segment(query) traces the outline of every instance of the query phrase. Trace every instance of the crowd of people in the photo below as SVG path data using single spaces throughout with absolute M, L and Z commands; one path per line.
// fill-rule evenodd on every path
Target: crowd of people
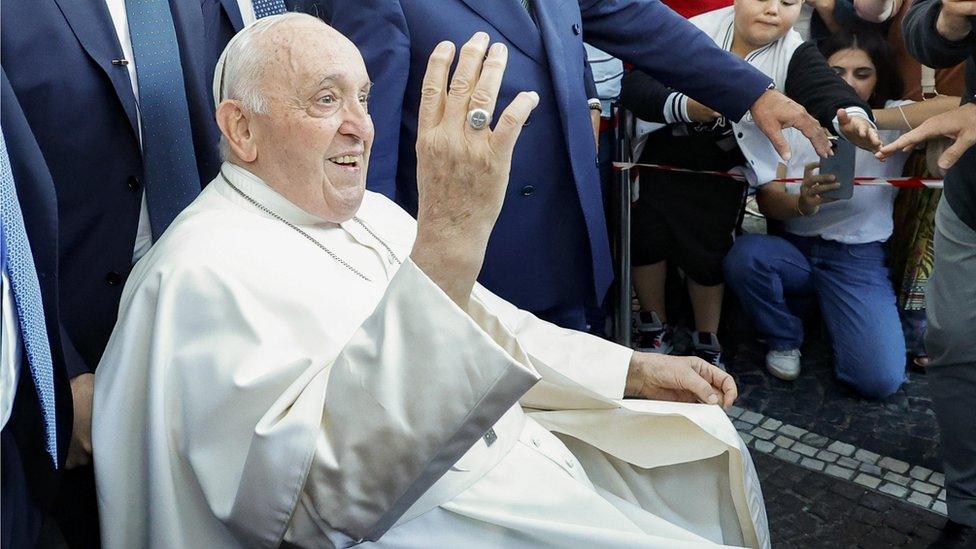
M 818 310 L 832 345 L 837 378 L 868 398 L 886 398 L 905 382 L 906 361 L 929 372 L 943 443 L 949 518 L 939 546 L 976 539 L 976 435 L 971 417 L 976 400 L 976 9 L 970 0 L 671 0 L 579 0 L 451 0 L 420 2 L 377 0 L 46 0 L 4 2 L 0 14 L 0 255 L 2 331 L 2 547 L 456 546 L 770 546 L 762 494 L 746 448 L 723 412 L 738 394 L 719 332 L 731 296 L 767 347 L 766 367 L 784 381 L 800 377 L 804 318 Z M 639 155 L 640 173 L 632 226 L 636 351 L 598 337 L 613 271 L 605 205 L 610 176 L 610 99 L 652 124 Z M 831 198 L 841 183 L 817 168 L 839 142 L 854 145 L 858 177 L 944 176 L 945 191 L 855 185 L 852 198 Z M 686 281 L 692 312 L 690 357 L 678 352 L 667 289 L 669 276 Z M 741 221 L 748 196 L 767 221 L 764 233 L 742 234 Z

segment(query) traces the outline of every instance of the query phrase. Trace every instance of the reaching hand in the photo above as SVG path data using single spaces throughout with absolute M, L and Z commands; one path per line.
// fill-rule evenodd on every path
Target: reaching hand
M 724 409 L 730 407 L 737 397 L 737 390 L 732 376 L 713 365 L 697 357 L 678 357 L 651 353 L 635 352 L 631 360 L 626 382 L 625 397 L 684 402 L 698 402 L 721 405 Z
M 879 150 L 883 144 L 875 127 L 865 118 L 858 116 L 850 116 L 845 109 L 838 109 L 837 116 L 840 129 L 846 139 L 858 147 L 871 152 L 875 152 Z
M 818 212 L 821 205 L 825 203 L 833 202 L 834 199 L 823 196 L 823 194 L 840 188 L 840 183 L 837 184 L 835 175 L 825 174 L 814 175 L 813 171 L 819 168 L 819 163 L 815 162 L 805 165 L 804 170 L 804 178 L 800 189 L 800 193 L 797 206 L 801 214 L 805 216 L 814 214 Z
M 904 134 L 891 143 L 882 147 L 875 155 L 880 160 L 884 160 L 889 156 L 899 151 L 909 152 L 919 144 L 936 137 L 943 136 L 955 139 L 953 145 L 946 149 L 938 160 L 939 167 L 946 171 L 952 167 L 966 151 L 976 143 L 976 104 L 970 103 L 930 118 L 913 130 Z
M 787 161 L 792 157 L 789 145 L 782 133 L 783 129 L 793 127 L 797 129 L 810 140 L 814 148 L 821 157 L 827 157 L 833 154 L 827 137 L 817 120 L 807 113 L 804 108 L 781 93 L 775 90 L 767 90 L 756 100 L 751 109 L 752 116 L 757 126 L 770 140 L 780 157 Z

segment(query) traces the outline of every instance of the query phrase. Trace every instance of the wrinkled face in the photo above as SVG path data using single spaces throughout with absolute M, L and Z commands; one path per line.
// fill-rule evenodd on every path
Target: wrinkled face
M 867 102 L 874 92 L 877 82 L 877 73 L 876 68 L 867 52 L 860 49 L 843 49 L 837 51 L 828 58 L 828 65 L 842 78 L 855 89 L 860 99 Z
M 735 30 L 736 38 L 742 40 L 754 49 L 767 45 L 785 35 L 795 23 L 799 15 L 802 4 L 802 0 L 735 0 L 734 5 Z
M 281 25 L 265 38 L 264 47 L 269 47 L 276 62 L 264 75 L 261 88 L 268 107 L 266 113 L 253 116 L 252 128 L 257 152 L 256 162 L 274 187 L 291 201 L 325 220 L 338 223 L 350 219 L 359 208 L 364 193 L 369 154 L 374 134 L 373 124 L 367 110 L 370 83 L 363 60 L 355 46 L 338 32 L 324 25 L 313 23 Z

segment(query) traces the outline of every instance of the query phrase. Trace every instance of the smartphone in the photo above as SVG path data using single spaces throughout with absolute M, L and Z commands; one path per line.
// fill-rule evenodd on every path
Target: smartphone
M 853 144 L 845 139 L 832 140 L 833 157 L 820 157 L 820 163 L 819 174 L 832 174 L 840 185 L 838 189 L 824 193 L 823 196 L 835 199 L 848 199 L 852 198 L 854 190 L 855 164 L 855 148 Z

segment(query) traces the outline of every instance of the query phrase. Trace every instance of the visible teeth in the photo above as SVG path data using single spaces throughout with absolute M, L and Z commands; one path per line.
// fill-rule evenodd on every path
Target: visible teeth
M 358 162 L 359 156 L 345 155 L 347 156 L 342 156 L 331 158 L 330 160 L 335 163 L 344 164 L 353 164 Z

